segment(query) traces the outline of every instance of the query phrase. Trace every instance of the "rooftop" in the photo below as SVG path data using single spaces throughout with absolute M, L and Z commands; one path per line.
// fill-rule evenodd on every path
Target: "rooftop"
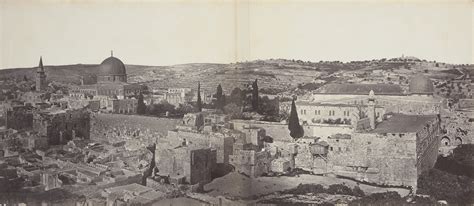
M 426 124 L 428 122 L 436 118 L 436 115 L 411 115 L 397 114 L 382 122 L 376 125 L 376 128 L 373 130 L 367 132 L 372 133 L 412 133 L 420 131 Z
M 364 95 L 368 95 L 372 89 L 376 95 L 404 95 L 402 89 L 399 85 L 385 84 L 338 84 L 334 83 L 332 84 L 328 84 L 322 87 L 318 93 L 339 94 L 343 94 Z
M 367 105 L 346 104 L 334 103 L 335 104 L 327 103 L 314 102 L 302 101 L 298 101 L 294 103 L 297 105 L 306 106 L 318 106 L 335 107 L 367 107 Z M 380 106 L 375 106 L 378 108 L 383 108 Z

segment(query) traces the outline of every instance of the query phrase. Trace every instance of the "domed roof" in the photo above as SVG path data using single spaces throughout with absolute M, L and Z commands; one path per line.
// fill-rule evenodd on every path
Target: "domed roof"
M 434 91 L 434 89 L 432 81 L 427 77 L 423 75 L 416 75 L 410 79 L 409 88 L 409 92 L 412 94 L 432 94 Z
M 126 75 L 126 71 L 124 63 L 119 59 L 115 57 L 111 56 L 103 61 L 100 66 L 100 75 L 104 76 L 115 75 Z

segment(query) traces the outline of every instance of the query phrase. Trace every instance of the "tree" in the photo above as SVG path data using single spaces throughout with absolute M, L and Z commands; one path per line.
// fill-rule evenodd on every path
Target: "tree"
M 241 89 L 236 87 L 236 88 L 233 89 L 230 95 L 230 102 L 228 103 L 233 103 L 237 105 L 238 106 L 242 106 L 243 102 L 243 94 Z
M 202 103 L 200 91 L 200 82 L 198 82 L 198 86 L 197 97 L 197 108 L 198 112 L 201 112 L 202 110 Z
M 220 83 L 217 87 L 216 94 L 216 108 L 219 109 L 223 109 L 224 105 L 223 98 L 223 91 Z
M 240 106 L 239 106 L 234 103 L 230 103 L 224 107 L 224 112 L 230 116 L 231 118 L 236 119 L 241 118 L 242 116 L 242 114 Z
M 147 108 L 144 102 L 144 98 L 142 93 L 141 92 L 138 96 L 138 100 L 137 111 L 138 114 L 145 114 L 147 109 Z
M 252 101 L 251 99 L 252 106 L 252 110 L 256 112 L 259 112 L 259 98 L 258 87 L 257 80 L 256 78 L 252 85 Z
M 292 104 L 289 119 L 288 129 L 290 130 L 290 136 L 295 140 L 304 136 L 304 131 L 302 127 L 299 123 L 299 120 L 298 115 L 296 109 L 295 101 L 293 99 Z

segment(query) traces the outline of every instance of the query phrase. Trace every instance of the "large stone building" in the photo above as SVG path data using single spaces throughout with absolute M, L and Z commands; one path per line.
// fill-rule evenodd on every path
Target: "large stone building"
M 100 108 L 116 113 L 135 113 L 137 104 L 126 100 L 124 100 L 134 98 L 139 94 L 146 90 L 146 86 L 138 84 L 133 84 L 127 83 L 127 75 L 124 63 L 118 58 L 111 56 L 104 60 L 98 67 L 97 83 L 87 85 L 80 85 L 71 87 L 68 95 L 72 98 L 84 99 L 87 98 L 96 100 L 100 100 Z M 112 100 L 119 100 L 117 101 L 110 101 Z
M 319 119 L 323 116 L 329 116 L 334 120 L 338 118 L 347 118 L 355 116 L 359 116 L 358 112 L 366 107 L 369 101 L 369 92 L 372 91 L 376 97 L 375 102 L 378 107 L 383 108 L 384 113 L 418 114 L 422 115 L 439 114 L 444 99 L 433 96 L 434 91 L 432 81 L 425 76 L 417 75 L 410 79 L 409 88 L 407 92 L 403 92 L 402 88 L 398 85 L 376 84 L 330 84 L 326 85 L 308 97 L 297 101 L 296 104 L 298 108 L 303 107 L 298 112 L 299 117 L 303 117 L 302 121 L 306 121 L 309 125 L 313 119 Z M 280 111 L 289 113 L 290 103 L 286 102 L 281 104 Z M 380 115 L 382 110 L 377 109 Z M 338 108 L 339 105 L 343 105 Z

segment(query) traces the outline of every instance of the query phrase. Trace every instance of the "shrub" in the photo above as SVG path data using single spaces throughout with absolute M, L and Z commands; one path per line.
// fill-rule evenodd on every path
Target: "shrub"
M 360 206 L 373 205 L 405 205 L 406 201 L 396 192 L 392 191 L 388 192 L 380 193 L 376 193 L 369 195 L 357 200 L 351 202 L 349 205 L 356 205 Z
M 325 193 L 326 191 L 326 190 L 322 185 L 318 184 L 314 185 L 315 184 L 300 184 L 295 188 L 289 191 L 289 194 L 300 194 L 315 193 L 313 194 L 321 193 Z
M 418 193 L 423 194 L 429 195 L 433 197 L 438 200 L 445 200 L 451 203 L 461 204 L 474 203 L 473 199 L 474 195 L 474 191 L 473 180 L 467 177 L 463 176 L 458 176 L 436 169 L 431 169 L 421 174 L 418 180 Z
M 335 185 L 330 185 L 327 190 L 327 193 L 332 194 L 350 195 L 353 195 L 352 189 L 346 186 L 347 185 L 339 184 L 333 184 Z

